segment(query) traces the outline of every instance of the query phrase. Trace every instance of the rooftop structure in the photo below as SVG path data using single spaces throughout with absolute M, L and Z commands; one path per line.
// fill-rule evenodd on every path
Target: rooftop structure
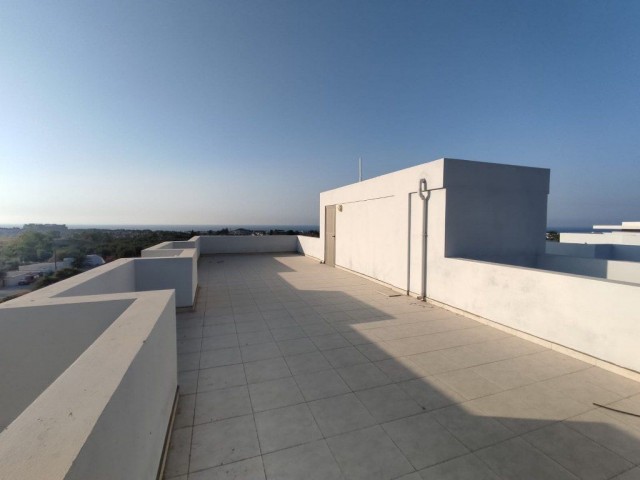
M 610 231 L 587 233 L 560 233 L 560 242 L 570 244 L 607 245 L 614 246 L 613 251 L 619 246 L 632 246 L 632 249 L 626 249 L 626 251 L 638 252 L 633 258 L 636 261 L 640 260 L 640 222 L 622 222 L 621 225 L 594 225 L 593 230 L 612 230 Z M 611 254 L 615 257 L 615 251 Z M 621 251 L 625 251 L 622 247 Z
M 195 237 L 187 242 L 167 242 L 145 250 L 140 259 L 122 259 L 0 305 L 0 478 L 131 478 L 361 479 L 502 478 L 636 478 L 640 473 L 640 425 L 630 413 L 640 414 L 638 294 L 637 262 L 548 254 L 544 242 L 549 170 L 443 159 L 321 194 L 321 238 L 294 236 Z M 595 274 L 565 273 L 578 267 Z

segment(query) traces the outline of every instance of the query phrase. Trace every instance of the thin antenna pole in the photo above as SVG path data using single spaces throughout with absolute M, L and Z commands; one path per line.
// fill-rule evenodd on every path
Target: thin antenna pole
M 359 182 L 363 181 L 362 180 L 362 159 L 360 156 L 359 161 Z

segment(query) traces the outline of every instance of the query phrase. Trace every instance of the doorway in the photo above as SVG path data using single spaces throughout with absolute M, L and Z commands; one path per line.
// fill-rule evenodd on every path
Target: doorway
M 324 256 L 326 265 L 335 266 L 336 223 L 336 205 L 325 206 L 325 254 Z

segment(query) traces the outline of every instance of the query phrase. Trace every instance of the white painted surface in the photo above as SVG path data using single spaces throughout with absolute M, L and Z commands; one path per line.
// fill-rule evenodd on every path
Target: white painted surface
M 195 250 L 191 249 L 182 251 L 179 257 L 143 258 L 135 259 L 135 291 L 144 291 L 173 289 L 176 293 L 176 307 L 183 307 L 193 306 L 197 288 L 197 259 Z
M 546 247 L 546 253 L 553 255 L 563 255 L 588 258 L 597 258 L 623 261 L 640 262 L 640 246 L 630 245 L 594 244 L 560 243 L 562 242 L 547 242 Z
M 636 349 L 640 333 L 637 315 L 640 310 L 640 287 L 621 283 L 637 276 L 638 264 L 614 260 L 545 256 L 546 213 L 549 178 L 549 170 L 443 159 L 320 194 L 321 240 L 324 234 L 322 216 L 326 205 L 343 205 L 337 217 L 336 242 L 336 265 L 419 295 L 425 287 L 428 298 L 628 369 L 640 370 L 640 361 Z M 422 285 L 422 211 L 417 192 L 420 178 L 426 178 L 430 190 L 428 199 L 426 285 Z M 537 266 L 542 257 L 546 268 L 564 269 L 618 280 L 614 281 L 525 268 Z M 627 249 L 618 253 L 630 256 L 636 255 Z
M 632 232 L 625 232 L 618 231 L 614 232 L 590 233 L 560 233 L 560 243 L 595 244 L 607 244 L 630 245 L 640 246 L 640 233 Z
M 88 321 L 78 303 L 93 302 L 91 314 L 100 319 L 113 320 L 103 332 L 84 335 L 74 345 L 81 346 L 97 334 L 97 338 L 73 361 L 76 351 L 65 354 L 67 366 L 48 386 L 0 435 L 0 477 L 15 480 L 42 478 L 54 480 L 71 479 L 155 478 L 177 382 L 176 365 L 175 310 L 174 293 L 165 291 L 76 298 L 41 299 L 36 305 L 49 307 L 39 309 L 27 306 L 18 308 L 37 322 L 49 320 L 63 327 L 49 312 L 57 312 L 55 306 L 69 308 L 68 317 Z M 119 307 L 109 315 L 98 313 L 111 302 Z M 5 321 L 13 307 L 1 306 L 0 323 Z M 131 304 L 115 319 L 111 318 L 122 306 L 123 301 Z M 74 335 L 74 328 L 64 328 L 59 332 Z M 104 322 L 96 321 L 101 329 Z
M 636 262 L 620 261 L 598 258 L 585 258 L 560 255 L 541 255 L 538 259 L 536 267 L 542 269 L 579 275 L 583 275 L 612 280 L 640 284 L 640 263 Z
M 271 235 L 267 236 L 200 236 L 200 251 L 201 255 L 223 253 L 273 253 L 296 252 L 298 243 L 297 236 L 293 235 Z
M 299 235 L 297 237 L 297 252 L 307 256 L 312 257 L 321 261 L 324 259 L 324 249 L 320 239 L 319 238 Z
M 29 405 L 100 336 L 107 327 L 131 304 L 133 300 L 115 300 L 111 301 L 86 301 L 81 303 L 40 306 L 25 308 L 15 307 L 0 310 L 0 432 L 8 425 Z
M 637 320 L 640 309 L 640 287 L 616 282 L 571 275 L 462 259 L 444 259 L 436 281 L 430 282 L 430 294 L 435 300 L 552 342 L 632 370 L 640 371 L 640 357 L 637 349 L 640 336 L 640 324 Z

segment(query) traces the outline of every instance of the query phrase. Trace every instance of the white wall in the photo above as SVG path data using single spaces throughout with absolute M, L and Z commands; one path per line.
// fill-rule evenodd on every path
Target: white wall
M 271 253 L 296 252 L 298 244 L 297 236 L 293 235 L 272 235 L 268 236 L 200 236 L 200 252 L 202 255 L 222 253 Z
M 640 309 L 640 287 L 611 281 L 464 259 L 443 259 L 436 281 L 431 281 L 429 287 L 429 297 L 441 302 L 546 340 L 635 371 L 640 371 L 640 357 L 637 353 L 640 324 L 637 320 L 637 313 Z
M 368 276 L 402 289 L 421 292 L 423 203 L 417 193 L 420 179 L 426 179 L 429 192 L 427 217 L 428 229 L 427 256 L 463 256 L 472 258 L 495 259 L 520 264 L 533 264 L 537 255 L 544 252 L 544 234 L 546 227 L 546 202 L 549 180 L 549 170 L 543 169 L 446 159 L 432 162 L 326 192 L 321 193 L 320 212 L 321 243 L 324 243 L 324 210 L 327 205 L 339 205 L 336 215 L 336 265 Z
M 80 304 L 93 302 L 91 317 L 103 318 L 105 307 L 101 303 L 121 305 L 124 300 L 130 304 L 118 315 L 118 309 L 110 313 L 118 316 L 101 332 L 86 336 L 81 343 L 89 343 L 77 359 L 67 358 L 67 368 L 42 391 L 0 435 L 0 477 L 21 480 L 44 478 L 53 480 L 72 479 L 155 478 L 158 468 L 177 384 L 177 364 L 175 322 L 175 303 L 173 291 L 150 292 L 37 300 L 32 306 L 21 305 L 24 315 L 52 321 L 54 326 L 61 327 L 60 334 L 73 335 L 76 325 L 66 325 L 50 315 L 58 305 L 69 309 L 65 317 L 87 322 Z M 4 322 L 6 312 L 14 308 L 0 307 L 0 323 Z M 11 365 L 2 364 L 1 368 L 12 369 Z M 28 349 L 27 354 L 34 355 L 34 351 Z
M 541 255 L 538 259 L 536 266 L 538 268 L 555 271 L 606 279 L 640 284 L 640 263 L 634 262 L 610 260 L 601 258 L 588 258 L 574 257 L 563 255 Z
M 40 306 L 25 308 L 15 307 L 0 310 L 0 432 L 16 418 L 22 411 L 86 350 L 103 332 L 133 302 L 130 300 L 115 300 L 110 301 Z
M 324 259 L 324 246 L 319 238 L 299 235 L 297 237 L 297 252 L 307 256 L 312 257 L 321 261 L 325 260 Z
M 638 263 L 545 255 L 545 237 L 549 170 L 443 159 L 359 183 L 321 193 L 321 242 L 324 243 L 324 208 L 328 205 L 343 206 L 336 214 L 336 265 L 417 294 L 425 287 L 428 298 L 617 365 L 640 371 L 639 357 L 634 349 L 640 336 L 637 314 L 640 309 L 640 287 L 622 283 L 638 276 Z M 420 178 L 426 178 L 429 188 L 427 226 L 426 283 L 422 284 L 422 204 L 416 192 Z M 545 267 L 607 277 L 616 281 L 531 269 L 539 263 Z M 636 255 L 625 250 L 624 255 Z
M 600 244 L 608 244 L 631 245 L 640 246 L 640 233 L 628 232 L 604 232 L 600 233 L 560 233 L 560 242 L 563 243 Z
M 133 259 L 120 259 L 75 276 L 52 285 L 44 289 L 33 292 L 31 295 L 38 296 L 66 297 L 88 295 L 131 292 L 135 290 L 135 265 Z
M 135 291 L 144 291 L 173 289 L 176 293 L 176 307 L 188 307 L 193 305 L 197 289 L 197 259 L 195 250 L 184 250 L 179 257 L 147 258 L 141 258 L 135 259 Z
M 82 480 L 86 479 L 107 480 L 119 478 L 154 479 L 157 473 L 177 386 L 177 362 L 175 318 L 175 303 L 168 302 L 135 355 L 78 456 L 64 480 Z

